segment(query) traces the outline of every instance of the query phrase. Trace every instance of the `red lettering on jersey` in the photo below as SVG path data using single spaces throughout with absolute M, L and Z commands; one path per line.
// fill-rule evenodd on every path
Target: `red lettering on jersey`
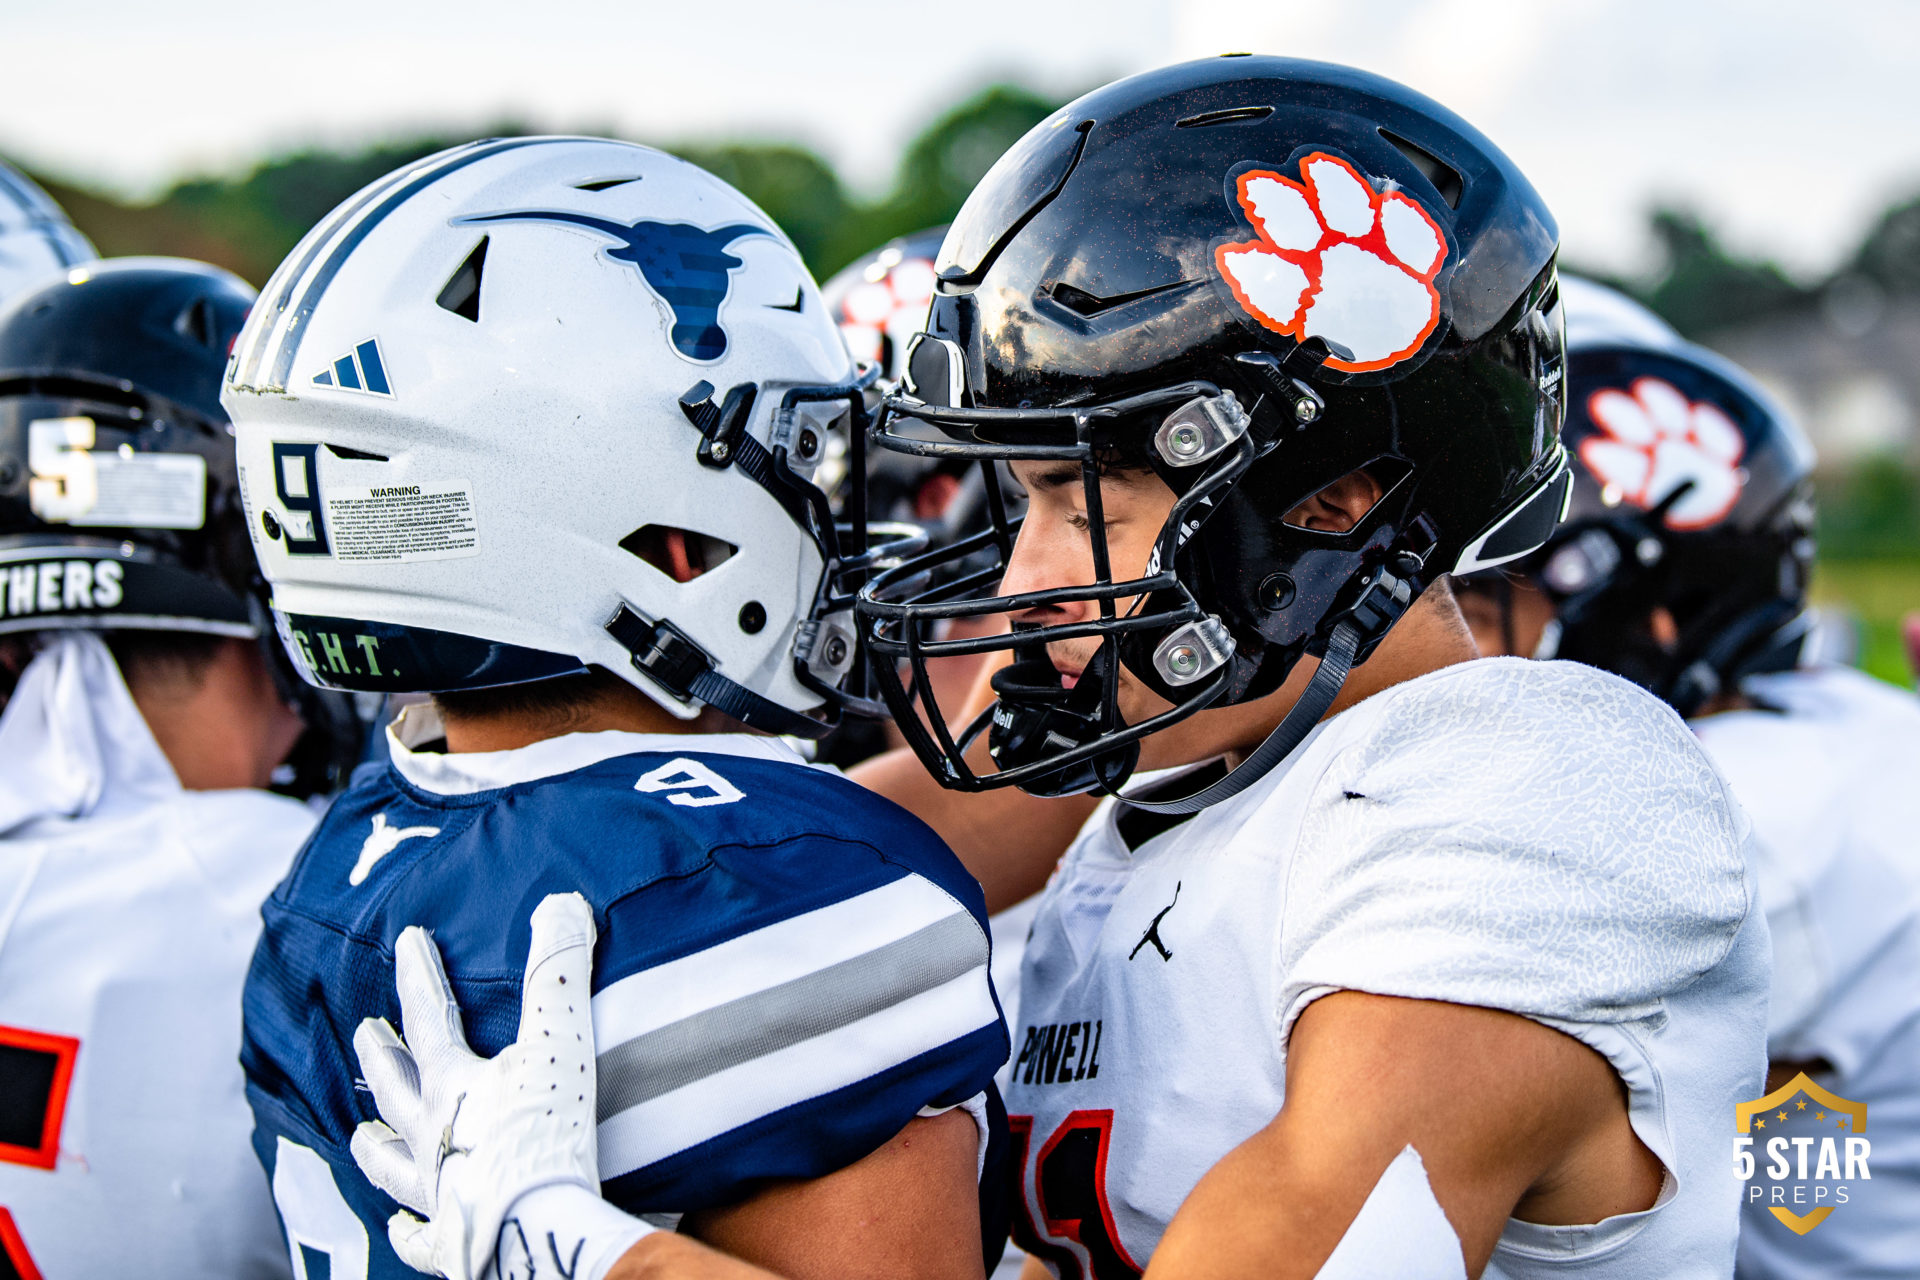
M 80 1043 L 79 1039 L 0 1025 L 0 1071 L 10 1083 L 0 1109 L 0 1161 L 50 1170 L 57 1164 L 60 1134 L 72 1075 Z
M 10 1265 L 10 1270 L 0 1274 L 0 1280 L 44 1280 L 28 1252 L 24 1242 L 9 1211 L 0 1207 L 0 1262 Z

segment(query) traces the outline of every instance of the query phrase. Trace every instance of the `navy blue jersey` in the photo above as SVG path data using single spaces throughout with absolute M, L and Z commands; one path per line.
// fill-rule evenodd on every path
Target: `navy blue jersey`
M 531 910 L 546 894 L 573 889 L 589 899 L 599 931 L 593 973 L 603 1194 L 631 1213 L 679 1213 L 742 1201 L 768 1178 L 815 1178 L 855 1162 L 889 1140 L 924 1107 L 955 1106 L 987 1090 L 1009 1047 L 990 980 L 982 892 L 940 840 L 915 818 L 837 774 L 808 766 L 770 739 L 593 734 L 475 758 L 492 773 L 462 775 L 464 757 L 397 752 L 393 764 L 366 767 L 332 807 L 264 909 L 265 926 L 246 985 L 243 1057 L 258 1152 L 272 1179 L 297 1268 L 324 1253 L 329 1276 L 413 1277 L 389 1250 L 384 1223 L 397 1206 L 363 1179 L 347 1149 L 355 1125 L 376 1115 L 350 1043 L 361 1019 L 380 1015 L 399 1025 L 391 944 L 405 926 L 428 926 L 440 948 L 475 1052 L 492 1056 L 515 1037 Z

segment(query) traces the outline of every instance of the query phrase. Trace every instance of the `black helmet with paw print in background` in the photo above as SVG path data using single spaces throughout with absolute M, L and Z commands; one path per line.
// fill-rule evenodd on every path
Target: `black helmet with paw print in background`
M 1197 711 L 1270 694 L 1306 653 L 1322 658 L 1315 680 L 1268 742 L 1218 784 L 1165 806 L 1186 813 L 1240 791 L 1290 752 L 1408 604 L 1438 577 L 1518 558 L 1541 544 L 1562 512 L 1570 483 L 1560 443 L 1562 346 L 1555 271 L 1557 225 L 1529 183 L 1490 141 L 1445 108 L 1398 84 L 1350 67 L 1238 54 L 1174 66 L 1120 80 L 1065 107 L 1015 144 L 970 196 L 943 244 L 926 332 L 914 339 L 904 389 L 888 399 L 876 439 L 889 450 L 980 461 L 1069 460 L 1080 465 L 1092 527 L 1095 581 L 1017 597 L 995 596 L 1019 523 L 996 505 L 991 529 L 875 577 L 860 604 L 881 684 L 910 743 L 945 785 L 966 790 L 1012 784 L 1042 794 L 1119 789 L 1133 770 L 1141 737 Z M 1098 494 L 1099 471 L 1114 460 L 1151 468 L 1178 496 L 1144 573 L 1131 578 L 1110 573 Z M 996 679 L 998 703 L 964 727 L 912 706 L 927 657 L 1012 648 L 1016 661 Z M 1289 526 L 1286 514 L 1334 481 L 1364 468 L 1385 493 L 1348 534 Z M 1070 601 L 1100 602 L 1100 620 L 955 641 L 937 638 L 942 622 Z M 1100 650 L 1071 690 L 1044 656 L 1049 640 L 1097 634 Z M 1129 726 L 1116 706 L 1120 664 L 1173 708 Z M 954 579 L 929 570 L 987 548 L 996 564 Z M 962 756 L 986 732 L 998 772 L 976 774 Z
M 1564 282 L 1568 349 L 1566 445 L 1574 462 L 1575 486 L 1568 516 L 1544 548 L 1506 568 L 1478 576 L 1467 585 L 1509 606 L 1502 575 L 1515 573 L 1543 592 L 1554 608 L 1535 656 L 1571 659 L 1609 670 L 1650 690 L 1684 715 L 1693 716 L 1717 693 L 1735 691 L 1743 678 L 1796 666 L 1813 622 L 1805 607 L 1814 551 L 1814 449 L 1789 413 L 1744 371 L 1711 351 L 1689 342 L 1635 302 L 1598 284 L 1570 276 Z M 1676 632 L 1668 642 L 1656 636 L 1649 623 L 1654 609 L 1666 609 Z

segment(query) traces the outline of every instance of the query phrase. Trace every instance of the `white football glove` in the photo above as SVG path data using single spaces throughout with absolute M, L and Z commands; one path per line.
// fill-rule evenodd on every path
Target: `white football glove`
M 595 1058 L 590 1003 L 591 956 L 596 934 L 590 907 L 579 894 L 548 895 L 534 910 L 517 1040 L 491 1060 L 478 1057 L 467 1047 L 460 1013 L 434 944 L 420 927 L 407 928 L 395 943 L 397 987 L 407 1042 L 383 1019 L 366 1019 L 355 1032 L 354 1047 L 383 1122 L 358 1125 L 351 1142 L 352 1155 L 372 1183 L 414 1212 L 398 1212 L 389 1220 L 389 1238 L 398 1257 L 417 1270 L 458 1280 L 476 1280 L 489 1269 L 504 1222 L 518 1199 L 540 1187 L 584 1187 L 598 1203 Z

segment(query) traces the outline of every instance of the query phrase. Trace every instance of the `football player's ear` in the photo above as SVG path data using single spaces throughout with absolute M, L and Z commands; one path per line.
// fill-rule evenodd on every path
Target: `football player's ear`
M 1364 469 L 1357 469 L 1329 485 L 1290 511 L 1284 520 L 1287 524 L 1315 531 L 1340 534 L 1350 531 L 1382 497 L 1384 492 L 1379 482 Z

